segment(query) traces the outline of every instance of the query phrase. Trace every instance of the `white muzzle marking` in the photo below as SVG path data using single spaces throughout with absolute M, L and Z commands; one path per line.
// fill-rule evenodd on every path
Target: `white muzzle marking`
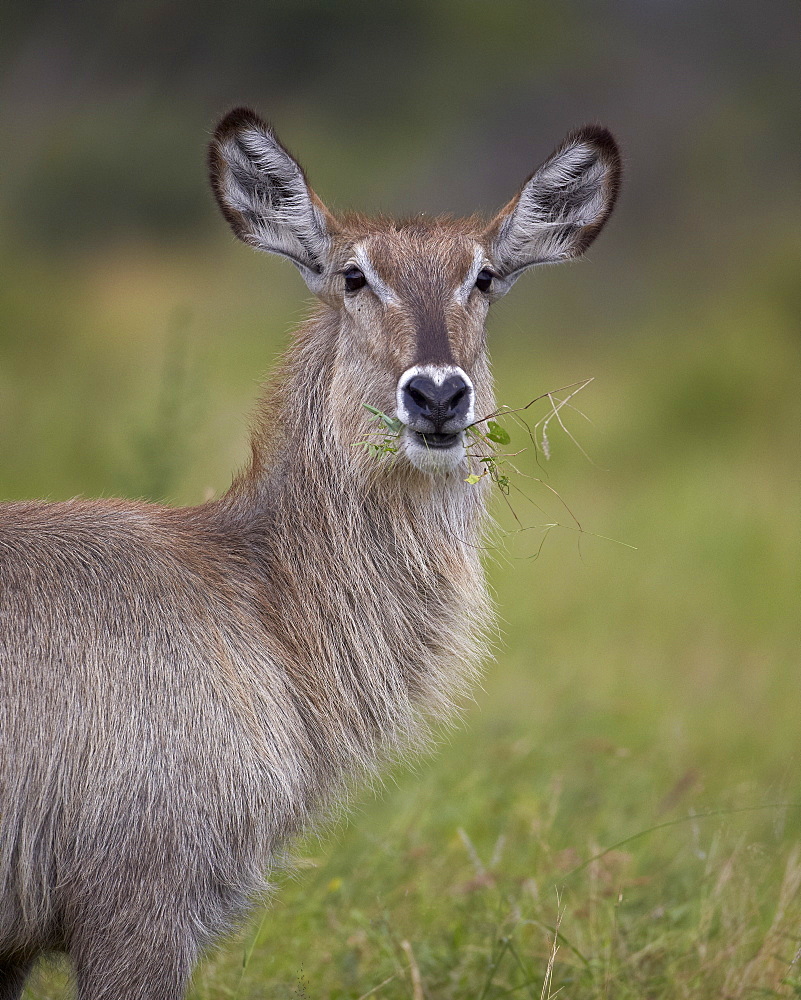
M 396 394 L 397 416 L 404 424 L 408 424 L 410 419 L 403 397 L 403 391 L 412 379 L 418 376 L 424 376 L 431 379 L 437 386 L 441 386 L 448 378 L 455 376 L 462 378 L 470 391 L 470 404 L 465 418 L 467 425 L 475 420 L 474 409 L 474 389 L 471 379 L 458 365 L 427 365 L 416 365 L 406 370 L 399 379 Z
M 421 470 L 433 474 L 443 474 L 455 471 L 464 461 L 466 456 L 464 431 L 457 428 L 455 444 L 445 447 L 433 447 L 426 443 L 425 436 L 409 427 L 412 417 L 407 408 L 404 397 L 404 389 L 416 376 L 424 376 L 441 387 L 448 378 L 457 376 L 463 380 L 470 392 L 469 407 L 463 418 L 464 427 L 474 422 L 474 388 L 471 380 L 461 368 L 455 365 L 438 365 L 426 364 L 413 366 L 405 371 L 399 379 L 396 394 L 397 416 L 405 426 L 401 440 L 402 450 L 412 465 Z

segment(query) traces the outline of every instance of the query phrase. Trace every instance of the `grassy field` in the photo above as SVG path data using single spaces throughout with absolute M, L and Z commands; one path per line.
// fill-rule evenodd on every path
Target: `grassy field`
M 491 319 L 499 400 L 512 406 L 575 380 L 596 377 L 575 402 L 593 423 L 571 411 L 567 424 L 591 461 L 557 428 L 552 433 L 546 483 L 520 477 L 509 499 L 524 532 L 499 497 L 495 508 L 502 529 L 499 544 L 487 553 L 501 620 L 496 657 L 462 723 L 432 755 L 392 774 L 377 794 L 366 792 L 355 803 L 348 820 L 298 845 L 294 874 L 278 874 L 276 900 L 201 964 L 192 997 L 500 1000 L 558 995 L 572 1000 L 801 996 L 801 788 L 798 788 L 801 687 L 798 684 L 798 361 L 790 278 L 779 265 L 746 281 L 722 273 L 687 297 L 665 289 L 644 306 L 599 301 L 585 266 L 529 277 Z M 7 267 L 0 292 L 5 327 L 0 368 L 3 497 L 125 494 L 194 503 L 223 488 L 244 453 L 255 380 L 303 313 L 301 284 L 280 263 L 264 262 L 224 243 L 205 255 L 110 254 L 53 272 L 34 260 Z M 25 997 L 61 996 L 63 969 L 41 969 Z M 543 479 L 530 450 L 520 471 Z

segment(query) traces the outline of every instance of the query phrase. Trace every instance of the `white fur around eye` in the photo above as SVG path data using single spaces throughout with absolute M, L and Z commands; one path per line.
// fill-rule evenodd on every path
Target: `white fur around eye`
M 393 290 L 377 273 L 370 258 L 364 242 L 355 245 L 353 249 L 353 259 L 355 266 L 359 268 L 365 276 L 369 287 L 383 304 L 393 306 L 397 306 L 400 300 Z
M 478 244 L 474 245 L 473 259 L 469 270 L 465 278 L 455 291 L 454 296 L 455 301 L 461 306 L 465 306 L 470 295 L 475 285 L 476 279 L 480 271 L 484 268 L 490 266 L 486 258 L 486 254 L 484 248 Z

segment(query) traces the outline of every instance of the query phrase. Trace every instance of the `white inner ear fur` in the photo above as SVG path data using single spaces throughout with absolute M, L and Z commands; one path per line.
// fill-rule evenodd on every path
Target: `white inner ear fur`
M 581 227 L 593 224 L 603 214 L 607 201 L 602 181 L 607 169 L 602 159 L 592 147 L 583 143 L 567 149 L 554 159 L 544 165 L 532 178 L 523 190 L 513 216 L 517 216 L 522 205 L 530 218 L 526 220 L 540 228 L 569 224 Z M 551 189 L 559 189 L 565 192 L 575 191 L 580 188 L 587 188 L 587 197 L 576 211 L 564 211 L 556 220 L 537 202 L 536 193 Z M 584 166 L 585 170 L 575 175 Z
M 226 167 L 221 176 L 221 194 L 226 203 L 245 219 L 244 239 L 258 249 L 286 256 L 298 265 L 310 285 L 319 285 L 319 275 L 327 259 L 331 241 L 321 214 L 314 205 L 300 167 L 269 134 L 256 128 L 242 128 L 236 136 L 222 140 L 219 148 Z
M 577 255 L 576 232 L 601 220 L 608 206 L 609 193 L 604 181 L 611 166 L 592 144 L 580 142 L 557 154 L 537 171 L 521 191 L 516 204 L 502 225 L 494 244 L 493 252 L 506 282 L 510 284 L 527 268 L 539 264 L 571 259 Z

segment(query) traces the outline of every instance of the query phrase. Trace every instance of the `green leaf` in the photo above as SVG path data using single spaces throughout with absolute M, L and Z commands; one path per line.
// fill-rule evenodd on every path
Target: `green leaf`
M 365 403 L 361 405 L 378 419 L 382 421 L 387 428 L 394 434 L 399 434 L 403 428 L 403 423 L 398 418 L 392 417 L 377 408 Z
M 479 482 L 483 478 L 481 475 L 471 474 L 464 480 L 469 484 L 474 484 Z
M 506 430 L 495 421 L 488 421 L 487 426 L 488 430 L 485 436 L 490 440 L 501 445 L 508 445 L 511 441 L 510 436 Z

